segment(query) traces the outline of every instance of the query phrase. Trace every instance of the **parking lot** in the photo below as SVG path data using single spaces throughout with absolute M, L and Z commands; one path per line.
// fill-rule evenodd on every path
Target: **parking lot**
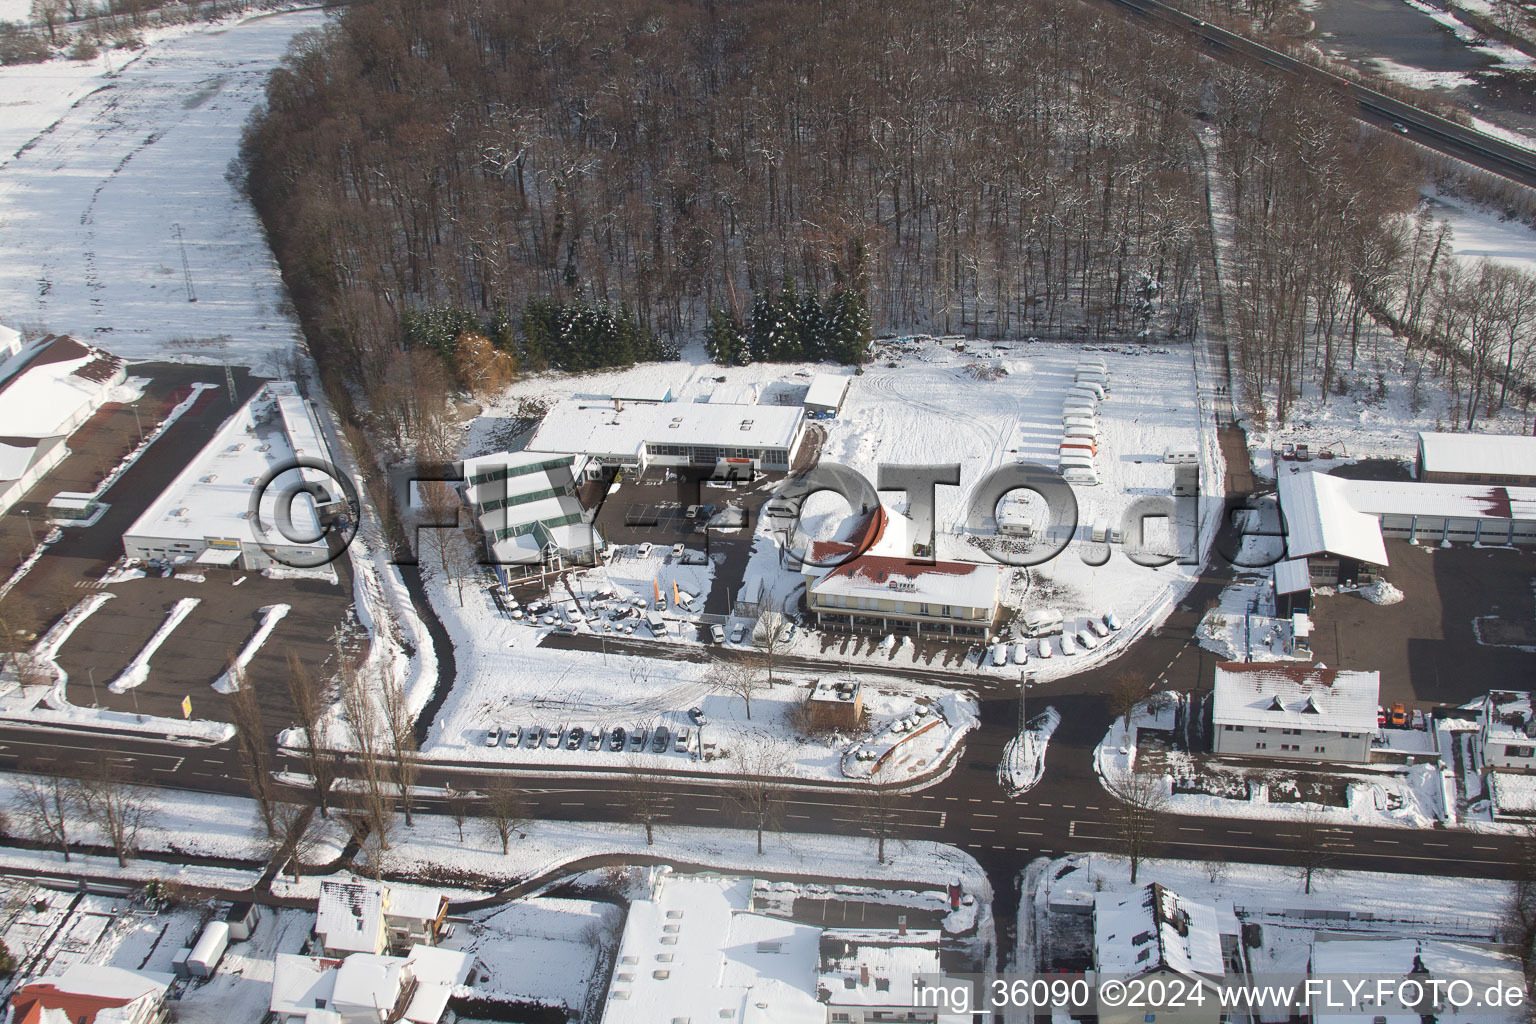
M 1390 539 L 1385 543 L 1390 563 L 1383 576 L 1406 595 L 1399 604 L 1378 606 L 1351 594 L 1315 600 L 1313 652 L 1324 664 L 1381 672 L 1381 703 L 1403 701 L 1413 706 L 1465 703 L 1495 688 L 1530 689 L 1536 681 L 1536 653 L 1525 631 L 1536 625 L 1536 606 L 1531 583 L 1536 574 L 1536 553 L 1529 549 L 1479 548 L 1463 545 L 1447 548 L 1420 547 Z M 1479 643 L 1472 623 L 1478 623 L 1487 643 Z
M 58 661 L 70 675 L 70 701 L 134 712 L 181 717 L 181 699 L 191 696 L 195 717 L 228 720 L 227 698 L 209 688 L 257 626 L 259 608 L 280 602 L 293 607 L 247 670 L 274 729 L 290 723 L 284 682 L 287 650 L 294 650 L 312 671 L 319 671 L 334 654 L 333 634 L 344 622 L 351 604 L 350 578 L 344 559 L 337 562 L 339 585 L 312 580 L 270 580 L 259 575 L 214 568 L 201 572 L 207 582 L 153 578 L 130 580 L 104 588 L 114 595 L 65 643 Z M 30 513 L 34 530 L 46 529 L 45 503 L 60 490 L 89 491 L 138 444 L 140 423 L 150 433 L 198 382 L 213 384 L 102 496 L 109 509 L 93 526 L 68 528 L 0 604 L 9 626 L 42 635 L 62 614 L 100 588 L 99 579 L 123 554 L 122 535 L 234 410 L 224 385 L 224 367 L 137 364 L 129 373 L 152 379 L 136 406 L 106 405 L 70 439 L 71 454 L 0 521 L 0 550 L 9 559 L 30 548 L 23 509 Z M 200 598 L 200 603 L 170 635 L 153 658 L 147 681 L 134 692 L 111 694 L 106 688 L 161 625 L 169 609 L 182 597 Z M 237 400 L 250 395 L 259 382 L 236 369 Z

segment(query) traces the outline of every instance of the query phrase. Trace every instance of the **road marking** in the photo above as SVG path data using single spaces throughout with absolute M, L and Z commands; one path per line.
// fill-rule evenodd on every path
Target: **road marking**
M 1228 829 L 1228 834 L 1239 835 L 1252 835 L 1253 831 L 1242 830 Z
M 1042 807 L 1054 807 L 1049 803 L 1041 802 L 1036 805 Z
M 984 812 L 976 812 L 973 817 L 982 818 L 990 818 L 995 819 L 999 817 L 999 814 Z
M 1481 846 L 1475 845 L 1471 848 L 1475 850 L 1498 852 L 1498 848 L 1491 846 Z
M 944 828 L 947 820 L 947 812 L 940 812 L 939 821 L 937 827 L 940 828 Z
M 1075 805 L 1069 805 L 1063 804 L 1065 805 L 1061 805 L 1063 809 L 1077 809 Z
M 173 764 L 167 767 L 153 767 L 149 770 L 160 772 L 174 772 L 178 770 L 185 761 L 185 757 L 178 757 Z
M 972 827 L 971 831 L 976 832 L 993 833 L 997 831 L 996 829 L 976 827 Z
M 967 798 L 969 803 L 980 803 L 982 802 L 980 798 Z
M 1099 811 L 1101 808 L 1097 806 L 1093 805 L 1085 805 L 1084 809 L 1092 811 Z
M 1378 843 L 1394 845 L 1400 845 L 1400 841 L 1381 838 L 1373 838 L 1372 841 Z
M 1205 830 L 1200 827 L 1179 826 L 1179 831 L 1196 832 L 1202 832 Z

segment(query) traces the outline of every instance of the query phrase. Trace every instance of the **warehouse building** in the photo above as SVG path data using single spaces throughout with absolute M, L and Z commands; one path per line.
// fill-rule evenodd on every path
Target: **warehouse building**
M 1418 444 L 1418 480 L 1432 483 L 1536 485 L 1536 436 L 1491 434 L 1421 432 Z
M 129 559 L 261 570 L 275 563 L 311 567 L 331 560 L 324 529 L 331 520 L 350 511 L 336 481 L 323 472 L 295 466 L 298 457 L 332 461 L 313 409 L 291 382 L 269 382 L 232 416 L 125 533 L 124 548 Z M 252 497 L 258 494 L 259 523 L 251 514 Z M 288 505 L 288 520 L 279 519 L 280 505 Z M 291 504 L 280 500 L 286 494 L 296 494 Z
M 593 479 L 614 468 L 642 472 L 650 466 L 707 468 L 713 470 L 732 465 L 753 471 L 787 472 L 804 436 L 804 409 L 793 406 L 767 406 L 690 402 L 633 402 L 572 398 L 557 403 L 545 416 L 527 448 L 532 452 L 587 455 L 586 476 Z
M 822 373 L 818 373 L 813 376 L 803 403 L 808 415 L 817 418 L 830 418 L 836 416 L 841 409 L 847 393 L 851 378 L 845 375 Z
M 1380 526 L 1376 518 L 1355 508 L 1348 499 L 1351 481 L 1317 472 L 1281 474 L 1279 482 L 1279 500 L 1285 526 L 1288 559 L 1304 559 L 1312 586 L 1352 585 L 1363 574 L 1389 564 Z

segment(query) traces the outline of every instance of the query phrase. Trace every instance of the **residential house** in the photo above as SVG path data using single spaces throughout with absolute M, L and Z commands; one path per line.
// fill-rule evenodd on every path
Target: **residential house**
M 54 976 L 46 976 L 21 986 L 11 995 L 5 1024 L 161 1024 L 166 1018 L 166 994 L 174 979 L 170 975 L 99 965 L 77 964 Z
M 280 954 L 275 958 L 269 1008 L 278 1024 L 383 1024 L 404 1021 L 414 1024 L 438 1024 L 456 987 L 468 983 L 475 961 L 471 953 L 415 945 L 404 957 L 358 952 L 342 958 Z
M 1158 1011 L 1159 1024 L 1174 1020 L 1186 1024 L 1216 1024 L 1224 1013 L 1214 989 L 1225 977 L 1228 963 L 1239 964 L 1238 924 L 1229 906 L 1223 909 L 1187 900 L 1162 884 L 1150 883 L 1130 893 L 1102 892 L 1095 895 L 1093 911 L 1094 965 L 1100 979 L 1167 978 L 1208 990 L 1202 1005 L 1192 1003 L 1183 1008 Z M 1100 1014 L 1100 1024 L 1126 1024 L 1143 1019 L 1144 1008 L 1115 1007 Z
M 1484 769 L 1536 771 L 1536 715 L 1533 711 L 1532 694 L 1524 691 L 1492 691 L 1484 698 L 1479 731 Z
M 1280 663 L 1223 663 L 1216 665 L 1213 708 L 1214 749 L 1217 754 L 1291 759 L 1304 761 L 1365 762 L 1370 758 L 1370 742 L 1377 729 L 1379 673 Z
M 944 1022 L 966 1020 L 970 1017 L 946 1012 L 953 1007 L 936 995 L 924 997 L 920 979 L 941 977 L 939 953 L 940 932 L 932 930 L 840 929 L 823 930 L 820 941 L 817 986 L 818 999 L 826 1005 L 828 1024 L 872 1024 L 876 1022 Z
M 432 890 L 412 887 L 392 887 L 370 879 L 322 880 L 317 909 L 316 933 L 324 956 L 342 956 L 359 952 L 379 954 L 391 949 L 402 949 L 415 945 L 435 945 L 440 936 L 448 905 L 447 898 Z

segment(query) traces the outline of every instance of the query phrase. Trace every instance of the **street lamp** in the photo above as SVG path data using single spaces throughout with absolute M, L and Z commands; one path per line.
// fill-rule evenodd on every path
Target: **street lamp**
M 1026 670 L 1021 670 L 1021 675 L 1019 687 L 1019 719 L 1018 730 L 1021 737 L 1026 730 L 1028 718 L 1027 707 L 1027 690 L 1034 680 L 1032 674 Z
M 30 511 L 26 509 L 19 509 L 24 518 L 29 535 L 29 540 L 34 548 L 36 545 L 35 533 L 30 522 Z

